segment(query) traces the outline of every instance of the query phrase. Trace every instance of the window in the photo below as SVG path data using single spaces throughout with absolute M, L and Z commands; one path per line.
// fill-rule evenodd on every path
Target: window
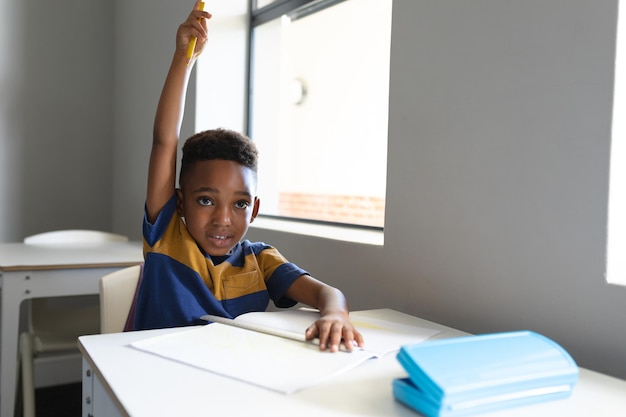
M 256 142 L 261 154 L 259 173 L 259 194 L 261 198 L 261 215 L 337 223 L 382 229 L 384 224 L 391 24 L 391 0 L 269 1 L 257 2 L 251 13 L 251 25 L 248 135 Z
M 619 13 L 617 33 L 613 112 L 611 150 L 610 184 L 609 191 L 609 220 L 607 254 L 607 282 L 626 285 L 626 234 L 626 165 L 623 161 L 626 161 L 626 13 Z
M 260 9 L 270 4 L 277 2 L 279 0 L 256 0 L 256 9 Z

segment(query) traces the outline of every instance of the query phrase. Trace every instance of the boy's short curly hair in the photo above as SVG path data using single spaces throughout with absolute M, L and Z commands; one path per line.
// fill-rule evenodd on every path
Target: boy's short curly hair
M 246 136 L 238 132 L 232 130 L 219 128 L 221 129 L 206 130 L 195 134 L 187 139 L 182 148 L 182 158 L 179 182 L 182 184 L 184 177 L 195 162 L 206 160 L 231 160 L 249 168 L 253 171 L 256 182 L 258 165 L 258 151 L 256 146 L 252 140 Z

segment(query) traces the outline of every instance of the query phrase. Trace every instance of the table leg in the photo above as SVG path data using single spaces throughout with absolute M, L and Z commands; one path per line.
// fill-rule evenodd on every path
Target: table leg
M 13 417 L 14 411 L 17 376 L 17 369 L 20 305 L 23 300 L 31 298 L 94 294 L 99 292 L 98 284 L 100 277 L 120 269 L 120 267 L 111 267 L 107 268 L 94 268 L 59 270 L 15 271 L 1 273 L 2 285 L 1 293 L 0 340 L 1 344 L 0 363 L 0 417 Z
M 17 344 L 18 338 L 20 305 L 22 300 L 29 297 L 24 297 L 24 285 L 21 281 L 25 280 L 26 275 L 22 272 L 3 272 L 2 277 L 0 325 L 1 329 L 0 338 L 1 345 L 0 362 L 1 377 L 0 382 L 0 415 L 3 417 L 12 417 L 14 412 L 17 378 Z

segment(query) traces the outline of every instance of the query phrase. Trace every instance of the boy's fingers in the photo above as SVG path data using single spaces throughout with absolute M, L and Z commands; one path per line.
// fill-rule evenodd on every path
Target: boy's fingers
M 317 335 L 317 326 L 314 323 L 305 330 L 305 336 L 307 340 L 309 340 L 314 339 Z
M 329 348 L 331 352 L 337 352 L 342 341 L 344 327 L 340 324 L 336 323 L 331 326 L 329 333 Z
M 320 350 L 326 350 L 330 341 L 330 331 L 331 331 L 329 323 L 324 323 L 320 326 L 318 323 L 314 324 L 317 330 L 317 335 L 319 339 L 319 344 Z
M 210 19 L 211 15 L 207 12 L 195 11 L 183 25 L 186 27 L 196 35 L 201 35 L 199 36 L 205 37 L 207 32 L 207 25 L 206 20 Z
M 363 347 L 364 345 L 364 340 L 362 335 L 357 331 L 355 331 L 355 335 L 354 339 L 357 344 L 359 347 Z
M 344 331 L 343 338 L 344 343 L 345 347 L 348 351 L 350 351 L 354 348 L 357 343 L 355 339 L 355 332 L 351 331 L 353 330 L 349 328 L 344 328 L 343 331 Z

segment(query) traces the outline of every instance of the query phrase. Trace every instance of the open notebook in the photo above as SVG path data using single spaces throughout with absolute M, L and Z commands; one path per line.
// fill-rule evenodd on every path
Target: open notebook
M 374 318 L 366 312 L 353 312 L 350 316 L 353 323 L 365 338 L 365 349 L 355 349 L 351 352 L 321 352 L 315 343 L 297 341 L 251 330 L 218 323 L 214 323 L 171 334 L 146 339 L 130 344 L 134 348 L 212 372 L 234 378 L 272 390 L 287 394 L 306 388 L 357 366 L 367 360 L 397 351 L 402 345 L 419 343 L 437 334 L 438 330 L 421 327 L 404 325 Z M 287 310 L 275 312 L 249 313 L 240 316 L 235 320 L 247 322 L 247 326 L 261 326 L 304 334 L 304 330 L 318 318 L 318 312 L 307 310 Z

